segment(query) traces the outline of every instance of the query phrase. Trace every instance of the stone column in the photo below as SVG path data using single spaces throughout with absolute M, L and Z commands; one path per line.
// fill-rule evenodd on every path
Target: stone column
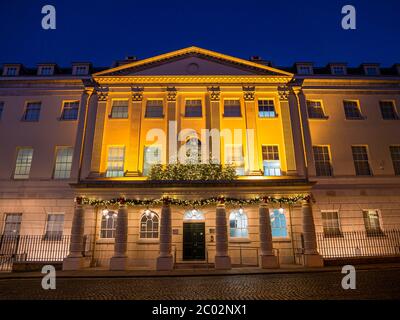
M 300 117 L 304 146 L 304 164 L 306 172 L 305 173 L 307 176 L 311 173 L 315 174 L 315 168 L 313 152 L 312 145 L 313 145 L 311 135 L 309 123 L 307 113 L 307 102 L 306 97 L 303 91 L 296 87 L 295 93 L 297 96 L 298 102 L 298 106 Z
M 287 175 L 296 175 L 297 173 L 294 143 L 292 127 L 292 122 L 289 101 L 290 92 L 289 87 L 285 86 L 283 87 L 279 87 L 278 90 L 280 104 L 283 133 L 285 148 L 286 159 L 287 167 Z
M 246 150 L 247 160 L 246 158 L 248 164 L 247 168 L 250 175 L 261 175 L 261 172 L 259 162 L 259 145 L 257 135 L 257 126 L 256 119 L 257 115 L 255 97 L 255 86 L 243 86 L 243 96 L 245 104 L 245 110 L 246 132 Z
M 180 119 L 181 121 L 180 111 L 178 108 L 176 98 L 177 100 L 177 91 L 175 87 L 167 87 L 167 108 L 166 112 L 167 122 L 167 145 L 165 146 L 167 149 L 166 155 L 166 159 L 167 163 L 176 163 L 178 159 L 178 150 L 179 148 L 177 138 L 178 140 L 178 135 L 180 131 Z
M 107 111 L 108 97 L 108 89 L 103 88 L 97 90 L 97 96 L 98 100 L 97 104 L 97 108 L 95 111 L 95 122 L 89 126 L 88 124 L 88 130 L 90 130 L 93 135 L 92 139 L 88 139 L 87 152 L 90 152 L 91 156 L 90 167 L 90 177 L 99 177 L 101 173 L 101 159 L 103 147 L 103 140 L 106 117 L 108 117 Z
M 170 205 L 166 202 L 164 202 L 161 212 L 160 233 L 160 248 L 159 257 L 157 258 L 156 269 L 159 270 L 172 270 L 174 266 L 173 257 L 171 253 L 172 243 L 172 231 L 171 214 L 171 210 Z
M 114 252 L 114 256 L 110 260 L 110 270 L 125 270 L 127 265 L 127 248 L 128 226 L 128 211 L 127 207 L 125 203 L 121 202 L 119 207 L 116 226 L 115 237 Z
M 84 245 L 84 234 L 85 214 L 85 210 L 79 199 L 77 201 L 75 207 L 72 223 L 71 232 L 71 238 L 70 242 L 69 255 L 64 259 L 63 264 L 63 270 L 77 270 L 81 269 L 85 267 L 89 267 L 90 261 L 83 256 Z
M 131 104 L 130 118 L 129 135 L 129 142 L 127 148 L 126 160 L 127 164 L 127 168 L 126 177 L 135 177 L 139 176 L 140 152 L 140 138 L 141 130 L 142 104 L 144 87 L 132 87 Z
M 303 230 L 304 244 L 304 265 L 311 267 L 323 267 L 323 261 L 322 256 L 318 254 L 316 237 L 314 221 L 313 217 L 311 201 L 307 199 L 307 200 L 302 201 L 302 207 L 301 205 L 302 213 Z
M 261 204 L 259 208 L 259 226 L 260 246 L 261 252 L 260 256 L 261 260 L 261 268 L 279 268 L 279 263 L 277 258 L 274 254 L 273 250 L 272 235 L 270 219 L 269 211 L 266 204 Z
M 79 176 L 81 169 L 83 157 L 82 153 L 84 148 L 83 149 L 85 139 L 88 134 L 85 130 L 85 125 L 87 121 L 88 113 L 88 109 L 93 99 L 92 97 L 94 90 L 92 87 L 85 87 L 84 91 L 81 96 L 81 99 L 79 109 L 79 120 L 77 126 L 77 131 L 75 139 L 73 158 L 72 166 L 71 171 L 71 179 L 77 180 Z
M 207 88 L 208 91 L 206 109 L 206 128 L 215 133 L 220 131 L 220 86 L 211 86 Z M 211 153 L 214 159 L 221 163 L 223 163 L 220 152 L 221 147 L 219 134 L 215 134 L 205 140 L 203 136 L 202 141 L 203 145 L 207 141 L 209 144 L 209 153 Z
M 216 244 L 215 267 L 217 269 L 231 269 L 231 261 L 230 257 L 228 253 L 228 244 L 227 223 L 225 205 L 221 203 L 217 205 L 216 212 Z

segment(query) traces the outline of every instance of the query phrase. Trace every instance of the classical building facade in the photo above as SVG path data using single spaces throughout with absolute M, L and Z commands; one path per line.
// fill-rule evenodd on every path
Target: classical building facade
M 365 64 L 353 69 L 339 62 L 319 69 L 310 63 L 298 63 L 290 68 L 275 68 L 258 57 L 244 60 L 196 47 L 191 47 L 142 60 L 131 58 L 117 62 L 113 68 L 95 68 L 89 63 L 74 63 L 71 69 L 61 68 L 54 64 L 41 64 L 34 70 L 19 64 L 5 64 L 0 79 L 0 229 L 2 233 L 0 254 L 15 261 L 63 261 L 63 269 L 77 269 L 90 266 L 122 270 L 129 268 L 167 270 L 187 264 L 213 266 L 221 270 L 242 265 L 257 265 L 264 268 L 275 268 L 282 264 L 323 265 L 323 259 L 357 256 L 399 255 L 399 245 L 396 230 L 400 225 L 400 123 L 397 108 L 400 103 L 400 65 L 382 69 L 376 64 Z M 181 146 L 188 150 L 206 148 L 207 152 L 217 152 L 223 164 L 233 165 L 238 177 L 233 180 L 155 180 L 148 177 L 153 164 L 178 161 Z M 233 138 L 212 139 L 204 134 L 205 129 L 216 132 L 233 132 Z M 360 237 L 349 243 L 348 236 Z M 34 251 L 32 241 L 41 249 Z

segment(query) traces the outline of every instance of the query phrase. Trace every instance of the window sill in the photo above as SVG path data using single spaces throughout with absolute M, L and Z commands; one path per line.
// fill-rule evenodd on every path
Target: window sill
M 79 119 L 68 119 L 58 118 L 58 121 L 66 121 L 67 122 L 76 121 Z
M 308 117 L 309 120 L 318 120 L 316 121 L 321 120 L 323 121 L 324 120 L 328 120 L 329 118 L 329 116 L 325 116 L 323 117 L 318 117 L 320 118 L 314 117 L 316 118 L 312 117 Z
M 273 237 L 272 240 L 274 242 L 291 242 L 291 239 L 288 237 Z
M 148 117 L 144 116 L 144 120 L 164 120 L 165 116 L 164 115 L 161 117 Z
M 230 238 L 229 241 L 231 243 L 251 243 L 251 240 L 248 238 Z
M 258 119 L 265 120 L 274 120 L 279 118 L 279 115 L 277 114 L 273 117 L 266 117 L 258 116 Z
M 112 117 L 110 114 L 108 117 L 109 120 L 129 120 L 129 117 Z
M 113 238 L 98 238 L 96 241 L 97 244 L 113 244 L 115 243 L 115 239 Z
M 352 121 L 356 121 L 367 120 L 367 117 L 365 116 L 358 118 L 345 118 L 345 120 Z
M 241 114 L 240 116 L 229 116 L 223 115 L 223 118 L 227 118 L 237 120 L 242 119 L 242 118 Z
M 150 239 L 152 238 L 147 239 L 143 238 L 144 239 L 139 239 L 135 242 L 138 244 L 159 244 L 159 239 Z

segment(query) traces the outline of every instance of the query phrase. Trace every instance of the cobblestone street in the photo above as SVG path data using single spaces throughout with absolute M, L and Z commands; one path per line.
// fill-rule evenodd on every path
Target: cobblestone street
M 357 271 L 357 288 L 353 290 L 342 290 L 341 283 L 343 275 L 340 271 L 330 272 L 279 274 L 241 275 L 217 276 L 176 277 L 109 278 L 57 278 L 57 290 L 43 290 L 41 286 L 41 278 L 17 279 L 0 279 L 0 299 L 119 299 L 159 300 L 192 299 L 321 299 L 400 299 L 400 269 L 390 269 L 388 270 L 363 270 Z

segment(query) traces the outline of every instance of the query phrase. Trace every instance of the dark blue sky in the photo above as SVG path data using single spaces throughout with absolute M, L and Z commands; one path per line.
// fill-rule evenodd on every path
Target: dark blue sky
M 296 61 L 312 61 L 319 65 L 324 65 L 329 62 L 348 62 L 351 66 L 366 62 L 380 62 L 384 67 L 400 61 L 400 0 L 341 1 L 331 0 L 278 1 L 258 0 L 247 1 L 199 0 L 128 1 L 118 0 L 99 1 L 53 0 L 40 1 L 30 0 L 2 0 L 0 4 L 0 62 L 20 62 L 31 67 L 40 62 L 55 62 L 62 66 L 69 66 L 72 61 L 91 61 L 97 66 L 109 66 L 115 60 L 131 55 L 143 58 L 193 45 L 248 59 L 252 55 L 258 55 L 279 65 L 291 65 Z M 355 5 L 357 12 L 357 30 L 342 30 L 341 25 L 341 7 L 347 4 Z M 57 12 L 57 29 L 48 31 L 41 28 L 41 7 L 47 4 L 55 5 Z

